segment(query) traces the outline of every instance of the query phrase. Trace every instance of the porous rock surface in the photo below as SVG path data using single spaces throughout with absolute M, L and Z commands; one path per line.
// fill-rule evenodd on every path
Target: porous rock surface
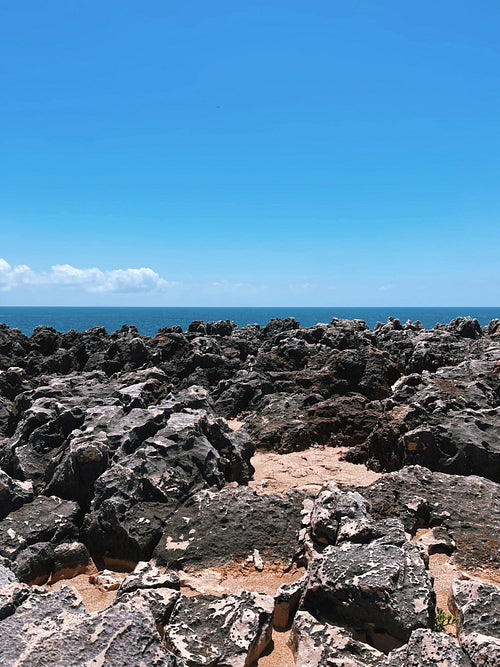
M 29 336 L 0 324 L 0 664 L 248 665 L 270 646 L 272 624 L 281 631 L 293 624 L 293 649 L 297 665 L 493 665 L 498 663 L 497 588 L 458 582 L 450 602 L 459 617 L 460 647 L 444 634 L 432 632 L 435 599 L 427 566 L 428 553 L 445 551 L 461 568 L 499 570 L 500 458 L 500 319 L 482 328 L 474 319 L 464 317 L 426 331 L 421 324 L 392 319 L 370 330 L 363 321 L 338 320 L 304 329 L 292 318 L 239 328 L 231 322 L 193 322 L 185 332 L 179 327 L 161 328 L 153 339 L 142 335 L 131 325 L 109 334 L 102 327 L 62 333 L 41 325 Z M 316 497 L 293 489 L 284 497 L 256 493 L 245 486 L 254 473 L 250 459 L 257 448 L 286 453 L 324 445 L 350 447 L 347 458 L 387 473 L 369 487 L 345 489 L 329 482 Z M 305 577 L 271 597 L 245 591 L 222 598 L 181 595 L 176 570 L 228 566 L 243 560 L 262 570 L 267 562 L 305 565 Z M 115 565 L 133 570 L 119 586 L 114 604 L 90 615 L 67 587 L 51 593 L 37 585 Z M 422 541 L 428 551 L 410 541 L 421 527 L 431 530 Z M 232 418 L 244 427 L 232 431 Z

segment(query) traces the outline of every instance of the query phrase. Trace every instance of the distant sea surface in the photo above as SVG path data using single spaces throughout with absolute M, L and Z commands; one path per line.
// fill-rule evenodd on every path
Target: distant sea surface
M 333 317 L 364 320 L 369 327 L 373 328 L 377 321 L 385 322 L 389 316 L 399 318 L 402 322 L 420 320 L 425 328 L 432 328 L 437 323 L 445 324 L 456 317 L 469 315 L 478 320 L 482 327 L 495 318 L 500 318 L 500 307 L 448 307 L 440 308 L 402 307 L 398 308 L 370 307 L 346 307 L 342 308 L 328 307 L 274 307 L 90 307 L 0 307 L 0 322 L 19 329 L 29 336 L 37 325 L 51 326 L 59 332 L 65 332 L 71 329 L 84 330 L 96 326 L 104 326 L 108 333 L 119 329 L 124 324 L 135 325 L 140 334 L 154 336 L 159 328 L 179 325 L 185 330 L 193 320 L 213 321 L 230 319 L 240 327 L 255 323 L 264 326 L 273 318 L 294 317 L 304 327 L 309 327 L 321 322 L 328 323 Z

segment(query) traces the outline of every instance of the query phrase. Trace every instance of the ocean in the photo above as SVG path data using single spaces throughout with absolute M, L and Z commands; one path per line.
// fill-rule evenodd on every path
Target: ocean
M 432 328 L 438 322 L 444 324 L 459 316 L 473 316 L 483 326 L 495 318 L 500 318 L 500 307 L 313 307 L 151 307 L 0 307 L 0 322 L 19 329 L 29 336 L 37 325 L 51 326 L 58 331 L 65 332 L 71 329 L 83 330 L 96 326 L 104 326 L 108 333 L 117 330 L 124 324 L 135 325 L 140 334 L 154 336 L 159 328 L 179 325 L 185 330 L 193 320 L 213 321 L 230 319 L 240 327 L 255 323 L 264 326 L 273 318 L 294 317 L 304 327 L 309 327 L 321 322 L 329 322 L 333 317 L 349 319 L 363 319 L 370 328 L 374 327 L 377 321 L 385 322 L 389 316 L 399 318 L 402 322 L 420 320 L 425 328 Z

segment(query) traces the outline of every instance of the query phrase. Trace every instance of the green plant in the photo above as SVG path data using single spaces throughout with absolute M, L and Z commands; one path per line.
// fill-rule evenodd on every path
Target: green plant
M 437 632 L 444 632 L 446 626 L 453 625 L 457 624 L 458 618 L 450 614 L 446 614 L 442 608 L 438 607 L 436 611 L 436 615 L 433 630 Z

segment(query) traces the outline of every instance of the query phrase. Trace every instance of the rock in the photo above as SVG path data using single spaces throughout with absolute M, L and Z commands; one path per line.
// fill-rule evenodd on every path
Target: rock
M 491 584 L 472 579 L 454 580 L 450 591 L 448 605 L 452 612 L 459 616 L 459 641 L 462 648 L 468 655 L 474 665 L 480 667 L 500 664 L 500 589 Z
M 436 666 L 443 667 L 472 667 L 472 664 L 464 651 L 460 649 L 455 640 L 445 633 L 440 633 L 427 629 L 417 629 L 412 634 L 406 645 L 390 653 L 386 663 L 390 667 L 432 667 Z
M 154 549 L 162 533 L 163 525 L 174 509 L 165 503 L 149 502 L 139 502 L 130 506 L 118 498 L 112 498 L 102 502 L 98 509 L 87 514 L 81 532 L 81 538 L 96 563 L 110 566 L 118 564 L 134 568 L 139 561 L 149 560 Z M 178 505 L 175 500 L 174 506 Z
M 131 593 L 137 590 L 164 588 L 180 591 L 180 580 L 178 575 L 174 571 L 166 572 L 162 572 L 150 563 L 142 561 L 138 563 L 133 572 L 128 575 L 121 583 L 117 595 L 117 599 L 126 594 Z
M 497 569 L 500 565 L 500 541 L 497 528 L 500 524 L 500 485 L 489 480 L 475 476 L 463 477 L 434 472 L 418 466 L 409 466 L 399 471 L 385 475 L 371 485 L 358 489 L 369 502 L 373 516 L 377 518 L 396 516 L 400 518 L 408 532 L 414 535 L 419 528 L 437 527 L 446 532 L 446 547 L 446 552 L 455 544 L 453 555 L 455 562 L 461 567 L 472 570 L 485 565 Z
M 54 550 L 52 546 L 49 542 L 40 542 L 32 545 L 23 550 L 12 563 L 12 568 L 19 580 L 24 583 L 31 584 L 43 584 L 47 582 L 54 568 Z
M 12 512 L 18 509 L 23 505 L 33 500 L 33 491 L 31 482 L 21 482 L 8 476 L 4 471 L 0 470 L 0 521 Z
M 119 589 L 121 583 L 121 579 L 115 572 L 105 569 L 104 571 L 89 576 L 89 583 L 93 584 L 103 592 L 117 590 Z
M 289 630 L 303 594 L 307 583 L 307 575 L 290 584 L 280 586 L 275 595 L 275 602 L 273 626 L 275 629 L 281 632 Z
M 10 514 L 0 522 L 0 554 L 10 559 L 14 559 L 25 548 L 38 542 L 49 542 L 56 544 L 76 539 L 78 531 L 76 526 L 80 512 L 78 505 L 70 501 L 63 501 L 54 497 L 49 498 L 40 496 Z
M 68 587 L 63 586 L 60 590 L 50 593 L 43 589 L 35 588 L 30 595 L 11 615 L 0 622 L 0 664 L 5 665 L 16 665 L 27 667 L 34 664 L 50 666 L 62 664 L 72 667 L 87 664 L 101 664 L 105 661 L 111 664 L 132 665 L 146 664 L 157 667 L 182 667 L 180 663 L 163 647 L 149 608 L 146 603 L 136 599 L 132 602 L 113 605 L 104 611 L 89 615 Z
M 500 394 L 500 374 L 494 369 L 500 366 L 500 349 L 498 345 L 487 349 L 476 358 L 470 358 L 455 366 L 442 368 L 433 373 L 423 373 L 418 384 L 412 375 L 404 378 L 394 387 L 395 391 L 383 406 L 384 414 L 366 442 L 366 456 L 372 459 L 372 464 L 390 470 L 413 464 L 420 464 L 439 471 L 464 475 L 481 475 L 500 482 L 500 432 L 498 428 L 500 409 L 498 398 Z
M 386 642 L 396 647 L 409 639 L 411 632 L 419 627 L 431 627 L 434 620 L 435 595 L 432 586 L 432 579 L 426 570 L 420 551 L 413 543 L 407 543 L 400 547 L 384 544 L 353 544 L 347 543 L 337 547 L 329 546 L 310 563 L 308 581 L 301 607 L 320 620 L 339 625 L 348 625 L 365 634 L 374 646 L 381 639 L 375 636 L 384 633 Z
M 0 564 L 0 621 L 14 613 L 18 606 L 20 606 L 30 594 L 31 588 L 25 584 L 20 583 L 13 572 L 6 567 Z
M 123 593 L 119 598 L 115 598 L 114 604 L 123 602 L 135 605 L 139 600 L 141 604 L 145 604 L 149 607 L 159 633 L 162 639 L 164 638 L 165 628 L 169 621 L 174 608 L 181 596 L 180 592 L 167 588 L 156 588 L 152 589 L 138 589 L 128 593 Z
M 203 595 L 181 598 L 174 609 L 170 623 L 165 629 L 166 647 L 192 667 L 214 664 L 230 667 L 244 667 L 256 661 L 271 641 L 273 609 L 273 599 L 267 595 L 243 591 L 239 594 L 225 595 L 220 598 L 208 595 Z
M 296 667 L 330 667 L 339 666 L 360 667 L 380 665 L 384 665 L 386 656 L 381 652 L 368 645 L 354 639 L 350 633 L 343 628 L 321 623 L 315 618 L 305 611 L 299 611 L 296 616 L 292 628 L 290 643 L 294 657 Z
M 54 561 L 51 582 L 52 583 L 61 579 L 68 579 L 83 573 L 88 573 L 93 574 L 98 571 L 85 545 L 79 542 L 73 542 L 71 543 L 64 543 L 59 545 L 54 548 Z
M 291 562 L 298 549 L 298 531 L 300 527 L 300 515 L 304 494 L 297 492 L 288 494 L 285 498 L 271 495 L 260 495 L 246 487 L 227 487 L 217 492 L 208 490 L 198 493 L 187 503 L 178 509 L 169 520 L 164 533 L 152 555 L 158 565 L 186 568 L 190 566 L 200 569 L 216 565 L 222 565 L 238 559 L 244 559 L 256 549 L 264 560 Z

